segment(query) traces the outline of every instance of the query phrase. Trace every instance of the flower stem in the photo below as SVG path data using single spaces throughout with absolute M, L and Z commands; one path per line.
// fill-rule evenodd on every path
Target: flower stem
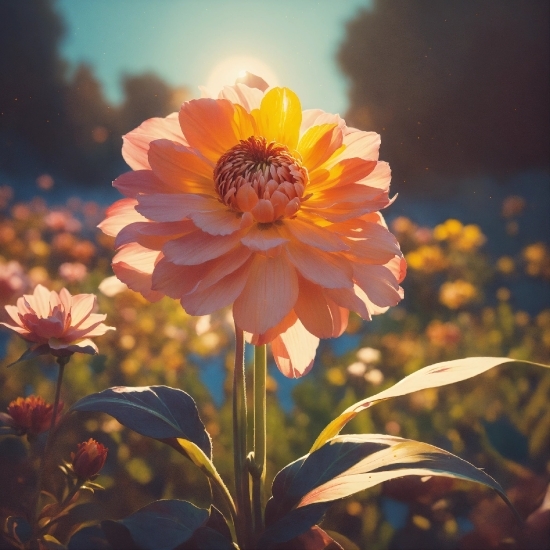
M 266 366 L 266 345 L 255 346 L 254 375 L 254 451 L 253 462 L 251 470 L 252 480 L 252 497 L 254 516 L 254 529 L 257 536 L 263 529 L 263 511 L 264 489 L 266 470 Z
M 70 356 L 58 357 L 57 362 L 59 367 L 51 421 L 42 455 L 40 461 L 35 499 L 33 508 L 35 514 L 35 518 L 39 517 L 40 511 L 41 491 L 44 474 L 46 458 L 48 454 L 49 449 L 54 429 L 56 425 L 59 402 L 64 369 L 70 358 Z M 36 530 L 37 526 L 35 519 L 34 529 Z
M 236 341 L 233 380 L 233 446 L 237 509 L 238 518 L 236 527 L 238 534 L 239 541 L 243 547 L 247 547 L 251 523 L 251 517 L 248 470 L 246 461 L 247 449 L 247 423 L 244 348 L 244 340 L 243 331 L 235 326 Z

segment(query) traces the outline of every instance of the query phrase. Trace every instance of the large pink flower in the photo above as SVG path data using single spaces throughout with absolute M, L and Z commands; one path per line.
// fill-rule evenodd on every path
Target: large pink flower
M 103 325 L 106 315 L 93 313 L 96 305 L 96 296 L 91 294 L 83 294 L 72 296 L 67 289 L 63 288 L 59 293 L 47 290 L 43 285 L 37 285 L 32 295 L 25 295 L 19 298 L 16 306 L 10 305 L 4 306 L 11 320 L 0 324 L 16 332 L 26 340 L 32 343 L 28 351 L 22 356 L 20 360 L 47 353 L 60 357 L 67 357 L 77 352 L 95 355 L 99 349 L 91 339 L 115 328 Z
M 166 295 L 179 300 L 186 311 L 193 315 L 204 315 L 231 304 L 236 325 L 249 334 L 249 340 L 257 344 L 270 342 L 278 366 L 286 376 L 301 376 L 311 368 L 319 338 L 339 336 L 346 328 L 350 309 L 366 320 L 398 303 L 403 293 L 399 285 L 406 267 L 397 242 L 378 211 L 389 205 L 390 170 L 387 163 L 378 161 L 379 134 L 348 128 L 342 118 L 317 110 L 302 110 L 298 97 L 288 88 L 270 88 L 259 78 L 224 88 L 217 99 L 205 98 L 184 102 L 180 111 L 165 118 L 150 119 L 124 137 L 122 155 L 133 170 L 119 177 L 113 185 L 127 197 L 112 205 L 100 227 L 105 233 L 116 236 L 113 269 L 118 278 L 153 302 Z

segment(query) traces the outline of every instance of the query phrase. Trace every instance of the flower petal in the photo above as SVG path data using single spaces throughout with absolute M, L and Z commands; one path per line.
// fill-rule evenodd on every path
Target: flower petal
M 380 265 L 376 265 L 354 264 L 354 279 L 359 287 L 366 293 L 368 297 L 376 306 L 382 307 L 395 306 L 403 297 L 403 293 L 394 275 L 387 267 Z
M 263 97 L 259 111 L 257 115 L 258 129 L 259 134 L 265 138 L 268 142 L 273 141 L 280 143 L 287 146 L 291 149 L 296 149 L 298 142 L 299 133 L 302 116 L 300 101 L 296 94 L 287 88 L 272 88 Z
M 136 198 L 138 194 L 167 193 L 179 192 L 177 189 L 166 184 L 155 175 L 152 170 L 137 170 L 124 173 L 113 181 L 113 186 L 122 194 L 130 198 Z
M 307 188 L 309 192 L 317 193 L 335 187 L 342 187 L 349 184 L 355 183 L 367 177 L 377 167 L 377 162 L 373 160 L 366 160 L 359 158 L 347 158 L 339 162 L 328 168 L 323 165 L 310 173 L 310 182 Z
M 149 144 L 153 141 L 159 139 L 169 139 L 187 145 L 186 141 L 179 125 L 177 113 L 173 113 L 165 118 L 152 118 L 145 121 L 137 128 L 123 136 L 122 157 L 133 170 L 149 169 L 148 154 Z
M 122 246 L 113 259 L 112 267 L 115 275 L 131 289 L 142 294 L 148 300 L 153 302 L 161 299 L 164 294 L 152 290 L 152 273 L 156 262 L 160 255 L 159 251 L 154 251 L 147 249 L 136 243 L 133 243 Z
M 106 217 L 98 226 L 105 234 L 116 237 L 122 228 L 132 223 L 146 221 L 148 220 L 134 209 L 138 202 L 132 198 L 125 198 L 116 202 L 109 207 L 106 212 Z
M 188 217 L 190 213 L 199 210 L 204 212 L 219 210 L 222 206 L 215 198 L 207 196 L 185 193 L 187 194 L 165 194 L 143 195 L 138 196 L 138 205 L 134 208 L 147 219 L 159 222 L 178 222 Z
M 241 236 L 239 232 L 228 235 L 220 236 L 213 236 L 198 230 L 184 236 L 169 242 L 163 247 L 163 253 L 169 261 L 177 265 L 198 265 L 212 259 L 217 258 L 228 252 L 235 247 L 239 243 Z
M 207 270 L 205 264 L 198 266 L 179 266 L 169 262 L 166 258 L 162 258 L 156 264 L 152 276 L 152 282 L 151 286 L 152 290 L 160 292 L 174 299 L 180 299 L 182 295 L 189 293 L 196 288 Z
M 323 163 L 342 145 L 343 139 L 343 135 L 341 130 L 337 124 L 323 124 L 309 128 L 301 138 L 298 144 L 297 149 L 302 157 L 302 161 L 308 170 L 312 171 Z
M 279 323 L 292 309 L 298 296 L 298 278 L 294 268 L 287 259 L 283 253 L 275 257 L 256 255 L 249 268 L 247 281 L 243 291 L 234 303 L 233 312 L 236 325 L 243 330 L 255 334 L 262 334 Z
M 341 254 L 324 252 L 302 244 L 296 241 L 294 241 L 285 245 L 285 249 L 291 262 L 305 278 L 325 288 L 352 288 L 352 284 L 353 269 L 350 262 Z
M 241 239 L 242 244 L 252 250 L 258 252 L 263 252 L 275 248 L 288 241 L 288 238 L 284 236 L 279 226 L 275 224 L 269 225 L 268 227 L 258 224 L 254 224 L 248 231 L 245 236 Z
M 151 143 L 148 155 L 149 162 L 155 175 L 167 185 L 177 192 L 207 194 L 216 195 L 213 177 L 213 164 L 193 150 L 183 145 L 166 140 L 158 140 Z
M 286 376 L 290 378 L 300 378 L 310 371 L 314 362 L 316 350 L 319 343 L 319 339 L 307 331 L 301 322 L 298 319 L 295 324 L 288 329 L 273 340 L 271 348 L 276 364 L 280 371 Z
M 214 163 L 226 152 L 241 141 L 255 134 L 255 123 L 251 115 L 242 107 L 224 99 L 214 99 L 202 98 L 185 102 L 180 109 L 179 118 L 181 128 L 190 146 L 197 149 L 201 154 Z
M 306 329 L 311 333 L 320 338 L 325 338 L 336 337 L 342 334 L 347 326 L 349 311 L 339 306 L 332 300 L 325 295 L 322 288 L 310 282 L 303 278 L 300 278 L 299 289 L 299 296 L 294 307 L 296 313 Z
M 244 75 L 237 78 L 235 82 L 235 86 L 244 85 L 252 89 L 257 89 L 264 93 L 268 89 L 269 85 L 264 79 L 246 70 Z
M 237 270 L 225 277 L 215 284 L 202 290 L 195 290 L 181 297 L 181 305 L 190 315 L 204 315 L 209 314 L 233 303 L 242 292 L 248 277 L 249 266 L 247 262 Z
M 334 252 L 348 250 L 350 249 L 336 233 L 312 223 L 298 218 L 294 218 L 285 222 L 284 227 L 291 235 L 294 238 L 306 245 L 315 247 L 328 252 Z
M 91 294 L 81 294 L 72 296 L 71 303 L 71 309 L 72 327 L 78 327 L 85 321 L 95 308 L 97 303 L 97 299 L 95 295 Z
M 263 90 L 256 86 L 254 87 L 244 81 L 244 83 L 238 82 L 233 86 L 225 86 L 220 92 L 218 98 L 221 99 L 225 99 L 242 106 L 249 113 L 255 109 L 259 109 L 263 95 L 264 90 L 268 87 L 264 80 L 256 76 L 267 86 Z
M 115 250 L 128 243 L 136 242 L 146 248 L 154 250 L 160 250 L 168 240 L 179 237 L 196 229 L 194 223 L 190 220 L 186 220 L 179 222 L 136 222 L 126 226 L 119 232 L 115 240 Z

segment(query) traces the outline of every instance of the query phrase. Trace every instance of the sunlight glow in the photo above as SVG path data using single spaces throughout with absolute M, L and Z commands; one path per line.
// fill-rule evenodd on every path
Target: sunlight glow
M 270 86 L 274 86 L 278 85 L 278 80 L 272 69 L 262 61 L 252 57 L 242 56 L 228 58 L 216 65 L 210 74 L 207 82 L 206 87 L 210 93 L 216 96 L 221 89 L 226 85 L 233 85 L 236 79 L 245 75 L 247 71 L 263 78 Z

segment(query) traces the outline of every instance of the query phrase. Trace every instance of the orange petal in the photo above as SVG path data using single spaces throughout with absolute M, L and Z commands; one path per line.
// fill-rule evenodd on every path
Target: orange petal
M 338 337 L 346 329 L 349 313 L 347 309 L 342 308 L 324 294 L 323 289 L 317 285 L 311 283 L 304 278 L 300 278 L 299 289 L 299 296 L 294 308 L 296 313 L 306 329 L 311 333 L 320 338 Z
M 356 264 L 354 267 L 354 279 L 359 287 L 365 292 L 371 302 L 377 306 L 382 307 L 395 306 L 403 297 L 403 292 L 393 274 L 389 269 L 381 265 L 372 265 Z
M 242 291 L 245 286 L 248 275 L 249 267 L 247 263 L 215 284 L 203 290 L 195 290 L 181 297 L 181 305 L 190 315 L 204 315 L 209 314 L 233 303 Z
M 376 161 L 357 158 L 349 158 L 341 161 L 336 164 L 329 169 L 322 166 L 314 171 L 310 172 L 310 182 L 307 188 L 308 192 L 317 193 L 335 187 L 339 187 L 358 182 L 371 174 L 377 165 Z
M 224 236 L 213 236 L 198 230 L 182 237 L 169 242 L 163 247 L 163 252 L 167 259 L 177 265 L 197 265 L 221 256 L 225 254 L 238 245 L 241 237 L 240 233 L 236 233 Z
M 165 118 L 152 118 L 145 121 L 137 128 L 123 136 L 122 157 L 133 170 L 149 169 L 148 154 L 149 146 L 152 141 L 159 139 L 167 139 L 187 145 L 187 143 L 182 133 L 178 120 L 177 113 L 173 113 Z
M 279 335 L 284 332 L 299 320 L 293 309 L 283 320 L 263 334 L 251 334 L 245 331 L 245 340 L 249 343 L 255 345 L 262 345 L 270 343 Z
M 169 262 L 165 257 L 156 263 L 152 276 L 152 289 L 175 299 L 180 299 L 182 295 L 189 293 L 198 285 L 207 270 L 203 265 L 197 266 L 179 266 Z
M 249 269 L 248 279 L 245 287 L 234 303 L 233 312 L 236 325 L 245 331 L 256 334 L 262 334 L 279 323 L 291 311 L 298 296 L 298 278 L 295 270 L 283 254 L 273 257 L 256 255 Z
M 152 170 L 138 170 L 128 172 L 123 174 L 113 181 L 113 185 L 119 192 L 127 197 L 136 198 L 138 194 L 169 193 L 177 192 L 177 189 L 166 184 L 155 175 Z
M 251 115 L 242 107 L 224 99 L 214 99 L 202 98 L 186 102 L 182 105 L 179 115 L 179 119 L 182 130 L 190 146 L 196 149 L 209 160 L 215 163 L 226 152 L 241 141 L 255 134 L 255 123 Z
M 301 154 L 303 163 L 310 171 L 315 169 L 324 162 L 342 145 L 343 137 L 342 131 L 337 124 L 323 124 L 309 128 L 301 138 L 298 145 L 297 150 Z
M 265 227 L 255 223 L 241 240 L 242 244 L 252 250 L 258 252 L 264 252 L 275 248 L 288 241 L 288 239 L 282 232 L 280 227 L 275 224 Z
M 144 222 L 136 222 L 126 226 L 119 232 L 115 240 L 115 250 L 126 244 L 136 242 L 146 248 L 153 250 L 160 250 L 167 241 L 184 235 L 196 229 L 194 224 L 191 220 L 187 220 L 180 222 L 168 222 L 164 223 Z
M 183 193 L 196 193 L 216 196 L 213 178 L 213 164 L 188 147 L 166 140 L 158 140 L 151 143 L 148 156 L 152 170 L 156 176 L 172 188 Z
M 202 290 L 219 282 L 221 279 L 237 270 L 249 259 L 252 254 L 250 250 L 243 246 L 239 246 L 222 257 L 210 261 L 205 264 L 205 272 L 201 279 L 197 289 Z
M 328 252 L 334 252 L 338 251 L 349 250 L 349 248 L 337 234 L 307 221 L 295 217 L 294 219 L 285 221 L 283 226 L 290 234 L 294 238 L 306 245 L 315 247 Z
M 300 101 L 296 94 L 287 88 L 272 88 L 263 97 L 259 111 L 255 113 L 257 117 L 258 129 L 259 134 L 265 138 L 268 142 L 273 141 L 287 146 L 292 150 L 297 148 L 302 115 Z
M 235 211 L 229 209 L 219 202 L 220 209 L 209 211 L 193 211 L 188 214 L 198 228 L 211 235 L 218 235 L 222 236 L 231 234 L 241 229 L 241 219 Z
M 327 253 L 294 241 L 286 244 L 285 249 L 291 262 L 305 278 L 325 288 L 351 288 L 353 284 L 352 282 L 353 270 L 351 264 L 342 254 L 336 253 Z
M 346 134 L 343 139 L 343 143 L 345 147 L 341 154 L 333 160 L 337 162 L 346 158 L 352 158 L 356 157 L 368 160 L 378 160 L 378 156 L 381 139 L 380 140 L 380 135 L 375 132 L 367 132 L 358 130 L 354 130 Z
M 271 348 L 277 366 L 284 375 L 290 378 L 300 378 L 310 371 L 314 362 L 316 350 L 319 343 L 319 339 L 307 331 L 301 322 L 298 319 L 295 324 L 273 340 Z
M 165 194 L 143 195 L 138 196 L 138 204 L 135 209 L 147 219 L 159 222 L 176 222 L 181 221 L 195 211 L 214 211 L 227 208 L 213 197 L 186 193 L 187 194 Z

